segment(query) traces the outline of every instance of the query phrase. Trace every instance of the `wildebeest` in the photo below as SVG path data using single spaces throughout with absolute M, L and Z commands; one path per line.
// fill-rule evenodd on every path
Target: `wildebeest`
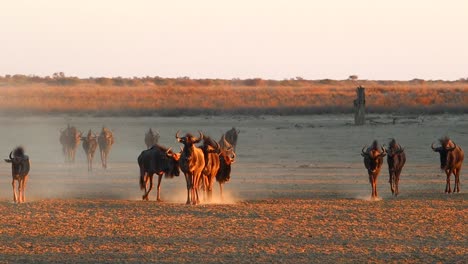
M 73 162 L 75 161 L 75 157 L 76 149 L 80 142 L 82 133 L 75 128 L 77 127 L 71 126 L 68 124 L 66 129 L 61 131 L 60 136 L 60 142 L 62 145 L 63 154 L 65 155 L 65 161 L 68 162 Z
M 439 139 L 440 147 L 435 148 L 433 142 L 431 146 L 434 152 L 439 152 L 440 156 L 440 166 L 441 170 L 445 171 L 446 175 L 446 184 L 445 193 L 451 193 L 450 178 L 451 174 L 454 174 L 455 178 L 455 183 L 453 191 L 458 193 L 460 190 L 460 174 L 461 168 L 464 158 L 464 153 L 461 147 L 457 145 L 448 137 L 444 137 Z
M 235 161 L 236 155 L 231 144 L 225 139 L 225 135 L 223 134 L 219 142 L 220 148 L 220 156 L 219 154 L 220 164 L 219 169 L 216 175 L 216 181 L 219 183 L 221 200 L 224 200 L 223 191 L 223 184 L 229 181 L 231 176 L 231 166 Z
M 150 128 L 148 132 L 145 134 L 145 138 L 144 140 L 147 147 L 148 148 L 150 148 L 158 143 L 160 136 L 158 132 L 152 132 L 154 131 Z
M 138 158 L 138 162 L 140 169 L 140 189 L 146 191 L 142 197 L 143 200 L 149 200 L 148 196 L 153 187 L 153 175 L 158 174 L 157 197 L 157 201 L 161 201 L 160 196 L 160 187 L 163 174 L 167 177 L 171 178 L 174 176 L 179 176 L 179 163 L 180 153 L 176 153 L 172 152 L 170 148 L 168 149 L 162 146 L 158 145 L 153 145 L 152 147 L 146 150 L 142 151 Z M 147 185 L 149 180 L 149 186 Z
M 364 164 L 368 172 L 369 177 L 369 181 L 372 187 L 372 193 L 371 195 L 372 199 L 376 199 L 378 197 L 377 190 L 377 178 L 380 172 L 383 162 L 383 157 L 387 154 L 383 147 L 379 148 L 378 141 L 374 140 L 371 146 L 365 150 L 366 146 L 362 149 L 361 154 L 364 158 Z
M 238 135 L 240 132 L 240 130 L 238 130 L 234 127 L 231 127 L 233 128 L 229 130 L 225 133 L 225 137 L 227 141 L 231 144 L 234 150 L 235 151 L 236 151 L 236 147 L 237 143 Z
M 103 168 L 107 168 L 107 161 L 109 153 L 111 148 L 114 143 L 113 133 L 107 128 L 103 127 L 100 134 L 98 138 L 98 144 L 99 146 L 101 159 Z
M 29 174 L 30 168 L 29 157 L 24 154 L 24 149 L 21 147 L 16 147 L 9 155 L 9 159 L 5 159 L 5 162 L 12 164 L 12 176 L 13 198 L 14 203 L 20 203 L 25 202 L 25 192 L 26 184 Z M 18 181 L 18 194 L 17 194 L 15 185 L 15 181 Z
M 203 145 L 201 146 L 204 156 L 205 164 L 204 168 L 201 182 L 203 185 L 204 196 L 208 201 L 212 201 L 212 196 L 213 186 L 219 169 L 220 163 L 220 145 L 209 136 L 203 135 Z
M 95 152 L 97 148 L 98 143 L 97 142 L 97 135 L 93 133 L 92 132 L 90 129 L 86 137 L 82 137 L 81 139 L 83 142 L 82 141 L 82 146 L 87 157 L 88 169 L 88 171 L 92 171 L 92 164 Z
M 399 182 L 400 176 L 402 169 L 405 164 L 406 160 L 406 156 L 403 148 L 397 143 L 395 139 L 391 139 L 389 143 L 389 147 L 387 151 L 387 159 L 389 174 L 389 181 L 391 189 L 392 194 L 396 196 L 399 194 Z
M 203 152 L 200 148 L 196 147 L 194 144 L 200 142 L 204 135 L 199 131 L 200 136 L 199 139 L 188 133 L 183 137 L 179 137 L 179 131 L 177 131 L 175 136 L 178 142 L 182 143 L 184 146 L 180 159 L 179 164 L 181 169 L 184 174 L 186 179 L 187 189 L 187 200 L 186 204 L 197 204 L 200 202 L 198 193 L 198 189 L 203 170 L 205 166 L 205 162 Z

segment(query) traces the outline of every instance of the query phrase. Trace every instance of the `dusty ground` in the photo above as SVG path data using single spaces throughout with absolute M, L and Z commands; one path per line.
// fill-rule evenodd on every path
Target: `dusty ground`
M 466 227 L 468 219 L 465 195 L 447 196 L 441 194 L 422 199 L 418 198 L 394 199 L 372 202 L 354 199 L 271 199 L 239 202 L 235 204 L 204 205 L 193 207 L 180 204 L 119 200 L 71 200 L 57 199 L 37 201 L 18 206 L 7 202 L 0 203 L 1 239 L 0 248 L 2 261 L 21 263 L 48 262 L 82 262 L 86 263 L 107 262 L 126 262 L 139 263 L 152 262 L 175 263 L 187 262 L 234 263 L 306 263 L 366 262 L 465 263 L 467 255 L 467 244 Z
M 0 165 L 0 262 L 76 262 L 80 263 L 111 262 L 171 262 L 259 263 L 362 262 L 465 263 L 468 256 L 466 176 L 462 169 L 461 194 L 444 195 L 445 178 L 438 168 L 438 156 L 430 150 L 430 144 L 442 135 L 449 135 L 461 146 L 468 150 L 468 115 L 452 116 L 400 117 L 394 125 L 388 124 L 393 116 L 376 116 L 371 126 L 352 127 L 352 115 L 319 116 L 257 117 L 126 118 L 58 117 L 0 118 L 0 148 L 5 158 L 15 145 L 24 145 L 31 160 L 32 171 L 27 188 L 27 203 L 19 205 L 11 203 L 11 188 L 8 164 Z M 195 132 L 199 129 L 216 138 L 233 126 L 240 129 L 237 162 L 234 166 L 231 180 L 225 187 L 227 200 L 198 206 L 185 206 L 185 185 L 183 177 L 162 180 L 162 203 L 155 202 L 155 193 L 151 193 L 149 202 L 140 201 L 142 194 L 138 187 L 138 169 L 136 158 L 144 147 L 143 136 L 149 126 L 160 131 L 162 145 L 179 148 L 173 137 L 176 131 Z M 386 163 L 378 180 L 379 201 L 369 201 L 370 188 L 360 154 L 361 148 L 375 138 L 386 143 L 389 137 L 395 137 L 406 149 L 408 160 L 402 174 L 399 198 L 391 197 L 387 181 L 388 177 Z M 99 156 L 95 158 L 95 171 L 87 173 L 83 150 L 79 147 L 76 164 L 64 164 L 58 139 L 59 131 L 69 122 L 83 131 L 100 129 L 104 124 L 115 131 L 116 143 L 112 150 L 108 170 L 98 167 Z

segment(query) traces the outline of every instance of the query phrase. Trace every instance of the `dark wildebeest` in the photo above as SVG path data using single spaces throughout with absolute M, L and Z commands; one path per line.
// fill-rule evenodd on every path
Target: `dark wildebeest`
M 80 142 L 82 133 L 78 131 L 75 127 L 68 124 L 66 129 L 61 131 L 60 138 L 60 142 L 62 145 L 62 149 L 65 156 L 65 161 L 68 162 L 73 162 L 75 161 L 75 157 L 76 149 Z
M 198 192 L 198 188 L 200 185 L 200 181 L 205 164 L 203 152 L 200 148 L 196 147 L 194 144 L 200 142 L 203 137 L 203 133 L 199 132 L 200 136 L 201 137 L 197 138 L 188 133 L 183 137 L 179 137 L 179 132 L 178 130 L 175 136 L 178 142 L 182 143 L 184 147 L 179 161 L 180 167 L 185 176 L 186 180 L 187 188 L 187 200 L 186 204 L 197 204 L 200 202 Z
M 365 151 L 366 146 L 362 150 L 361 154 L 364 158 L 364 164 L 368 172 L 369 177 L 369 181 L 372 187 L 372 193 L 371 195 L 372 199 L 376 199 L 378 197 L 377 190 L 377 178 L 380 172 L 383 162 L 383 157 L 387 154 L 383 147 L 379 148 L 378 141 L 374 140 L 371 146 Z
M 86 137 L 82 137 L 81 139 L 83 142 L 82 141 L 82 146 L 87 157 L 88 169 L 88 171 L 92 171 L 92 164 L 95 152 L 97 148 L 98 143 L 97 142 L 97 135 L 93 133 L 92 132 L 90 129 Z
M 389 174 L 389 181 L 391 189 L 392 194 L 396 196 L 399 194 L 399 182 L 400 176 L 402 169 L 405 164 L 406 160 L 406 156 L 403 148 L 397 143 L 395 139 L 391 139 L 388 150 L 386 150 L 387 154 L 387 159 Z
M 220 145 L 215 141 L 211 138 L 209 136 L 203 135 L 203 144 L 201 147 L 204 155 L 205 165 L 203 170 L 202 181 L 199 181 L 203 184 L 204 198 L 208 201 L 212 201 L 212 196 L 213 186 L 219 169 L 220 163 Z
M 103 127 L 100 134 L 98 138 L 98 144 L 99 146 L 101 159 L 103 168 L 107 168 L 107 161 L 110 150 L 114 142 L 113 134 L 108 128 L 104 127 Z
M 448 137 L 444 137 L 439 140 L 441 146 L 436 148 L 434 147 L 434 143 L 432 143 L 431 147 L 435 152 L 439 152 L 440 156 L 440 166 L 441 170 L 445 171 L 446 175 L 446 186 L 445 193 L 451 193 L 450 178 L 451 174 L 454 174 L 455 178 L 454 193 L 460 191 L 460 172 L 461 168 L 464 158 L 464 153 L 461 147 L 457 145 Z
M 25 202 L 25 192 L 26 184 L 28 177 L 30 169 L 29 157 L 24 154 L 24 150 L 22 147 L 18 147 L 12 151 L 9 155 L 9 159 L 5 159 L 5 162 L 12 164 L 12 176 L 13 198 L 14 203 L 20 203 Z M 15 181 L 18 181 L 18 196 L 17 194 L 15 185 Z
M 180 157 L 180 153 L 176 153 L 172 152 L 170 148 L 168 149 L 162 146 L 158 145 L 153 145 L 151 148 L 143 151 L 141 153 L 138 157 L 138 162 L 140 169 L 140 189 L 146 191 L 142 197 L 143 200 L 149 200 L 148 196 L 153 187 L 153 175 L 158 174 L 157 196 L 157 201 L 161 201 L 160 196 L 160 187 L 163 173 L 167 179 L 167 177 L 171 178 L 174 176 L 179 176 L 179 166 L 178 162 Z M 149 180 L 149 186 L 147 185 Z
M 234 127 L 231 128 L 233 129 L 228 130 L 225 134 L 225 138 L 232 146 L 234 151 L 236 151 L 236 147 L 237 143 L 238 135 L 240 132 L 240 130 L 238 130 Z
M 220 164 L 219 169 L 216 175 L 216 181 L 219 183 L 221 200 L 224 200 L 223 191 L 223 184 L 230 180 L 231 172 L 231 166 L 235 161 L 236 155 L 231 144 L 225 139 L 225 135 L 223 134 L 219 142 L 220 148 L 220 156 L 219 154 Z
M 144 140 L 147 147 L 147 148 L 151 148 L 153 146 L 157 144 L 160 137 L 159 133 L 157 132 L 154 133 L 151 128 L 150 128 L 148 132 L 145 134 L 145 138 Z

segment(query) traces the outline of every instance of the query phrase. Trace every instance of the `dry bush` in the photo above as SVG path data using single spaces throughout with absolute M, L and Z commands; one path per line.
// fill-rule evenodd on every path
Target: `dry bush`
M 126 85 L 130 80 L 117 79 L 113 81 L 101 83 L 81 82 L 75 85 L 52 85 L 45 83 L 32 83 L 20 85 L 12 85 L 4 84 L 0 89 L 0 110 L 5 113 L 83 113 L 109 115 L 150 115 L 154 114 L 165 115 L 233 114 L 300 114 L 323 113 L 347 113 L 352 111 L 352 104 L 355 97 L 356 82 L 327 80 L 314 81 L 296 80 L 277 82 L 258 79 L 240 81 L 200 80 L 196 81 L 184 78 L 176 79 L 176 82 L 168 81 L 169 85 L 158 85 L 153 82 L 138 79 L 133 86 Z M 468 112 L 468 83 L 464 82 L 413 81 L 407 82 L 385 81 L 360 81 L 359 83 L 366 87 L 367 107 L 370 112 L 417 112 L 428 113 L 451 112 Z

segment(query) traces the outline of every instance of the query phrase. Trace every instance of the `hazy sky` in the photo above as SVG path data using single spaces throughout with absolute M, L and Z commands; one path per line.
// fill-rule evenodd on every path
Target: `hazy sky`
M 182 0 L 178 1 L 138 0 L 0 0 L 0 74 L 31 74 L 45 76 L 60 71 L 69 76 L 87 77 L 144 76 L 207 78 L 250 78 L 281 79 L 299 76 L 308 79 L 345 79 L 355 73 L 360 79 L 396 80 L 409 80 L 414 78 L 454 80 L 468 77 L 468 0 L 284 0 L 225 0 Z

